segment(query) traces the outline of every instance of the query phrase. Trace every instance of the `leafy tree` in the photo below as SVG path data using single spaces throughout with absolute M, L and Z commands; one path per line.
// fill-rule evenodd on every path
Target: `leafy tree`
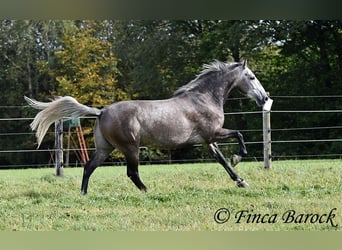
M 119 73 L 117 66 L 118 59 L 114 56 L 111 50 L 111 44 L 107 41 L 97 38 L 91 22 L 84 27 L 80 27 L 75 33 L 66 34 L 62 41 L 62 49 L 55 52 L 56 60 L 56 66 L 51 73 L 58 83 L 58 87 L 54 94 L 63 95 L 70 95 L 78 99 L 79 102 L 89 105 L 102 106 L 108 105 L 116 101 L 125 100 L 129 98 L 123 89 L 117 87 L 117 77 Z
M 115 39 L 113 42 L 115 54 L 119 55 L 120 61 L 118 65 L 123 75 L 119 79 L 119 84 L 128 86 L 130 93 L 141 99 L 157 99 L 170 97 L 175 90 L 180 86 L 185 84 L 194 77 L 199 68 L 199 64 L 196 60 L 196 37 L 189 33 L 185 22 L 177 21 L 160 20 L 156 21 L 117 21 L 114 25 Z
M 273 69 L 268 71 L 273 79 L 272 90 L 272 95 L 291 95 L 295 96 L 320 95 L 335 95 L 341 93 L 341 56 L 342 25 L 340 21 L 319 21 L 312 20 L 308 21 L 277 21 L 274 37 L 278 44 L 279 52 L 276 57 L 273 57 L 272 65 Z M 341 117 L 335 114 L 289 114 L 273 115 L 272 124 L 276 128 L 335 126 L 341 122 Z M 315 99 L 317 98 L 305 99 L 298 98 L 296 99 L 280 99 L 275 102 L 274 108 L 280 110 L 307 109 L 317 110 L 324 109 L 337 109 L 341 107 L 339 99 Z M 312 143 L 310 144 L 298 144 L 290 148 L 284 144 L 276 144 L 273 148 L 275 154 L 281 155 L 284 150 L 288 154 L 320 154 L 324 152 L 337 153 L 341 151 L 341 144 L 331 143 L 318 144 Z M 320 139 L 339 138 L 339 130 L 311 130 L 298 133 L 288 132 L 276 133 L 272 136 L 274 140 L 299 139 L 315 138 Z M 278 69 L 274 69 L 275 65 Z
M 64 36 L 61 45 L 61 49 L 55 52 L 55 58 L 56 62 L 55 67 L 51 70 L 50 74 L 57 82 L 57 90 L 53 92 L 53 95 L 69 95 L 74 97 L 81 103 L 92 106 L 102 107 L 118 101 L 130 99 L 128 95 L 123 88 L 118 87 L 117 82 L 117 78 L 120 73 L 117 67 L 118 58 L 112 53 L 112 46 L 110 42 L 98 32 L 98 23 L 92 21 L 78 22 L 78 28 Z M 87 121 L 85 133 L 87 145 L 92 147 L 93 143 L 92 129 L 93 123 Z M 117 159 L 123 158 L 122 154 L 116 152 L 112 155 Z
M 23 96 L 25 95 L 38 97 L 46 95 L 47 91 L 51 86 L 44 76 L 40 74 L 40 68 L 39 61 L 46 60 L 58 44 L 60 33 L 56 30 L 63 31 L 64 23 L 59 21 L 5 20 L 0 21 L 0 95 L 4 106 L 11 106 L 1 108 L 2 117 L 22 117 L 33 116 L 34 111 L 23 108 L 21 109 L 13 107 L 24 104 Z M 3 121 L 1 125 L 0 133 L 5 133 L 1 136 L 0 145 L 0 149 L 30 149 L 34 148 L 35 137 L 27 133 L 29 121 Z M 33 164 L 39 162 L 47 162 L 49 155 L 41 154 L 16 153 L 12 154 L 1 154 L 1 163 L 11 162 L 11 164 Z M 10 134 L 19 132 L 23 132 L 22 136 L 16 136 Z

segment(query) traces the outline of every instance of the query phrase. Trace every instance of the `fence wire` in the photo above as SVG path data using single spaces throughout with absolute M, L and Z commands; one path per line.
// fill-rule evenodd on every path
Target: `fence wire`
M 53 156 L 55 149 L 38 149 L 34 148 L 24 149 L 11 149 L 2 143 L 4 137 L 21 136 L 30 136 L 34 138 L 34 134 L 27 125 L 27 132 L 5 132 L 0 133 L 0 160 L 2 155 L 9 154 L 31 154 L 48 153 Z M 342 138 L 316 138 L 294 139 L 289 138 L 288 140 L 272 140 L 272 144 L 282 144 L 303 143 L 342 143 Z M 328 130 L 337 130 L 342 129 L 342 126 L 333 125 L 331 126 L 319 126 L 276 128 L 272 128 L 272 133 L 309 131 Z M 342 158 L 342 154 L 329 153 L 315 154 L 296 154 L 286 155 L 285 151 L 284 154 L 278 155 L 273 155 L 273 159 L 306 158 Z M 342 110 L 338 109 L 331 110 L 271 110 L 271 124 L 273 119 L 272 114 L 283 114 L 281 113 L 292 114 L 297 113 L 304 114 L 319 113 L 324 115 L 326 113 L 334 113 L 339 116 L 342 112 Z M 159 160 L 155 162 L 151 161 L 141 161 L 141 163 L 163 163 L 186 162 L 210 162 L 215 160 L 212 158 L 208 158 L 204 159 L 183 159 L 175 161 L 171 159 Z M 281 99 L 310 98 L 314 99 L 325 98 L 342 98 L 342 95 L 305 96 L 283 96 L 279 95 L 270 97 L 274 99 Z M 35 164 L 12 164 L 0 165 L 0 168 L 13 168 L 53 166 L 53 160 L 50 162 Z M 10 118 L 6 117 L 2 117 L 0 120 L 1 123 L 6 122 L 32 121 L 33 117 L 14 117 Z M 262 120 L 261 115 L 264 111 L 244 111 L 240 112 L 226 112 L 225 115 L 260 115 L 260 120 Z M 263 161 L 263 155 L 257 155 L 255 156 L 248 156 L 243 159 L 253 161 Z M 30 107 L 28 106 L 0 106 L 0 109 L 20 109 Z M 263 129 L 247 129 L 243 130 L 239 130 L 243 133 L 257 132 L 262 134 Z M 227 147 L 239 144 L 236 142 L 225 142 L 218 145 L 221 147 Z M 262 145 L 264 142 L 260 140 L 258 141 L 246 141 L 246 145 Z M 121 165 L 126 164 L 122 161 L 116 162 L 108 162 L 104 165 Z M 82 150 L 78 148 L 71 148 L 69 149 L 64 149 L 65 152 Z M 242 100 L 249 99 L 246 97 L 230 98 L 230 100 Z M 93 119 L 97 117 L 80 117 L 83 119 Z M 96 148 L 87 148 L 88 151 L 94 152 Z M 195 145 L 195 147 L 202 147 L 202 145 Z M 82 165 L 76 162 L 74 165 Z M 53 132 L 48 132 L 49 134 L 53 134 Z

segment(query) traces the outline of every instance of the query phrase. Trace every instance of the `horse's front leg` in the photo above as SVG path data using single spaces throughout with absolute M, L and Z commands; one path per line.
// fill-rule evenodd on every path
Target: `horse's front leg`
M 209 144 L 209 148 L 212 153 L 217 160 L 225 169 L 230 176 L 232 180 L 236 181 L 238 187 L 248 187 L 248 183 L 238 176 L 234 171 L 229 165 L 229 164 L 225 159 L 225 158 L 222 153 L 219 149 L 216 143 L 211 143 L 213 144 Z
M 216 132 L 215 135 L 215 141 L 228 139 L 229 138 L 236 138 L 238 141 L 240 147 L 238 155 L 234 154 L 231 160 L 231 163 L 234 168 L 241 160 L 243 156 L 247 155 L 247 150 L 245 144 L 244 139 L 242 135 L 239 131 L 235 130 L 231 130 L 222 128 Z

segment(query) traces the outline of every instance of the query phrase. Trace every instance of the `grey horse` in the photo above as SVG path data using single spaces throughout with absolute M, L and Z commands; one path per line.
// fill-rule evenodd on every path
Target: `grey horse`
M 125 156 L 127 164 L 127 175 L 140 190 L 147 191 L 146 187 L 140 179 L 138 170 L 139 160 L 139 146 L 147 146 L 168 149 L 174 149 L 196 144 L 206 144 L 213 155 L 239 187 L 247 187 L 248 183 L 238 176 L 227 161 L 219 149 L 216 143 L 229 138 L 236 138 L 239 143 L 240 149 L 233 162 L 236 165 L 247 152 L 242 134 L 238 131 L 222 128 L 224 121 L 224 114 L 223 107 L 232 90 L 236 88 L 256 101 L 258 106 L 264 105 L 269 98 L 259 81 L 247 65 L 246 59 L 242 62 L 225 62 L 215 61 L 204 66 L 204 68 L 196 78 L 174 92 L 171 98 L 163 100 L 136 100 L 116 102 L 109 106 L 102 109 L 93 108 L 80 104 L 71 96 L 60 97 L 48 103 L 39 102 L 25 97 L 26 101 L 33 107 L 41 110 L 36 116 L 31 125 L 32 130 L 36 130 L 38 148 L 47 130 L 52 123 L 65 117 L 76 117 L 89 115 L 97 116 L 94 134 L 96 147 L 96 152 L 91 160 L 87 162 L 84 168 L 81 190 L 82 194 L 87 193 L 89 179 L 94 170 L 105 160 L 114 148 L 119 149 Z

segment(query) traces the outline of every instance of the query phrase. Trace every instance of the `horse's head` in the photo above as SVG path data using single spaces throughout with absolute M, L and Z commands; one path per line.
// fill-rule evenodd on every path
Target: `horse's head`
M 255 100 L 258 106 L 263 106 L 269 99 L 269 98 L 265 91 L 263 87 L 252 71 L 247 67 L 247 60 L 244 60 L 239 67 L 241 68 L 240 73 L 236 81 L 235 86 L 236 87 L 244 94 L 250 97 L 254 100 Z

